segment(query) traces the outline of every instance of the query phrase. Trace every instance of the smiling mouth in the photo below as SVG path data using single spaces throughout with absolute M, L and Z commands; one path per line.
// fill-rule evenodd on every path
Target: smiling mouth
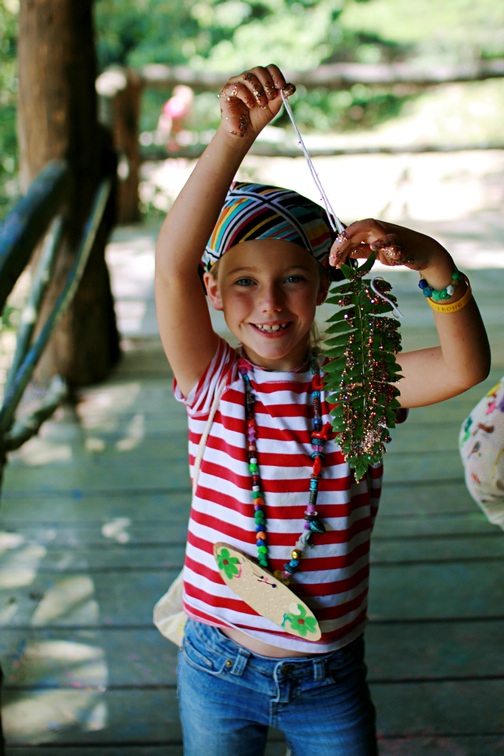
M 267 333 L 276 333 L 280 331 L 284 330 L 288 327 L 288 323 L 284 324 L 279 324 L 267 325 L 255 324 L 255 327 L 260 331 Z

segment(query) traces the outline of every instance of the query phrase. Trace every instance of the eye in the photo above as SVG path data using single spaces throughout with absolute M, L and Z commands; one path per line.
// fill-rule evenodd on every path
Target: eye
M 235 285 L 245 287 L 250 286 L 253 284 L 253 280 L 249 278 L 243 277 L 244 278 L 240 278 L 235 281 Z
M 294 284 L 298 283 L 303 282 L 306 280 L 304 276 L 297 274 L 293 274 L 287 277 L 286 276 L 285 282 L 288 283 L 294 283 Z

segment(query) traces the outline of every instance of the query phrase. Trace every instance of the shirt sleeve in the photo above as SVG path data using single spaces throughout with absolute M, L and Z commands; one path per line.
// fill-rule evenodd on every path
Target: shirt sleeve
M 174 395 L 176 400 L 184 404 L 189 417 L 203 417 L 209 413 L 214 395 L 223 378 L 228 382 L 232 381 L 234 367 L 236 363 L 236 351 L 223 339 L 219 338 L 217 349 L 209 365 L 193 389 L 185 397 L 174 379 Z

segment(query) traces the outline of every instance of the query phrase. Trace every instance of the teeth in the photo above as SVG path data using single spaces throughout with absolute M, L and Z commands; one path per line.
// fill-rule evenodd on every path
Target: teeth
M 285 328 L 287 326 L 279 324 L 274 324 L 276 325 L 257 325 L 258 328 L 266 332 L 276 332 L 281 330 Z

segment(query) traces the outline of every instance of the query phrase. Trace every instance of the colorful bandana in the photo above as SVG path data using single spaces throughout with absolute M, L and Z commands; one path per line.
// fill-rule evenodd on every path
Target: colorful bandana
M 202 258 L 203 267 L 207 272 L 231 248 L 239 243 L 251 240 L 276 239 L 295 243 L 309 251 L 321 265 L 328 268 L 328 257 L 335 234 L 331 230 L 326 213 L 322 207 L 294 191 L 267 185 L 235 182 L 230 188 L 216 224 Z M 338 270 L 335 277 L 340 278 Z

